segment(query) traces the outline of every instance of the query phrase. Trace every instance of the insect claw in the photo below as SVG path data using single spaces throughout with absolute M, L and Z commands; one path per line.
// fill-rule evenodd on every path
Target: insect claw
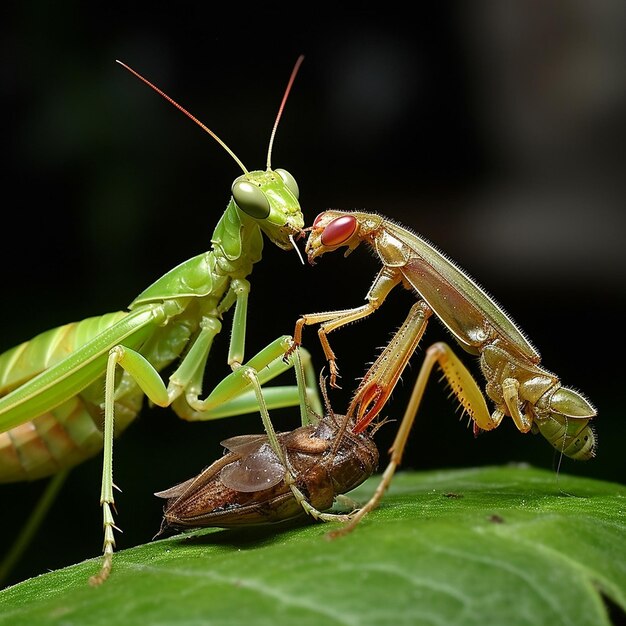
M 282 360 L 287 364 L 289 363 L 289 359 L 294 352 L 300 347 L 299 343 L 292 340 L 291 346 L 287 349 L 283 355 Z
M 351 531 L 353 527 L 349 523 L 352 518 L 352 514 L 349 515 L 345 521 L 345 525 L 335 530 L 329 532 L 324 535 L 325 539 L 330 540 L 334 540 L 347 534 Z
M 337 384 L 337 378 L 341 378 L 341 377 L 336 368 L 334 368 L 331 364 L 330 386 L 333 388 L 337 389 L 341 389 L 341 386 Z

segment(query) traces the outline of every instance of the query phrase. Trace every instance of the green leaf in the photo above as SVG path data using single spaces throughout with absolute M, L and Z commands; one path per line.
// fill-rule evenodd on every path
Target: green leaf
M 613 603 L 613 614 L 621 618 L 626 610 L 626 486 L 564 475 L 522 466 L 397 474 L 380 507 L 365 518 L 352 534 L 331 541 L 324 538 L 331 525 L 308 523 L 299 526 L 196 531 L 116 553 L 112 575 L 104 585 L 92 589 L 86 580 L 100 568 L 98 558 L 28 580 L 0 592 L 0 624 L 138 624 L 246 624 L 457 625 L 600 626 L 611 623 L 603 596 Z M 350 495 L 362 503 L 373 491 L 377 481 L 375 477 Z

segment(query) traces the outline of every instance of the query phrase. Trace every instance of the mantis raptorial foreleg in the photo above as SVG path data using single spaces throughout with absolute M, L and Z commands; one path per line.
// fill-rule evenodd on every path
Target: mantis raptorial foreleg
M 389 452 L 390 460 L 373 495 L 365 505 L 350 516 L 350 521 L 342 527 L 329 533 L 332 538 L 350 532 L 367 513 L 376 508 L 389 486 L 397 468 L 401 463 L 403 455 L 414 420 L 424 395 L 427 382 L 435 365 L 439 366 L 453 392 L 474 423 L 475 429 L 491 430 L 499 424 L 490 415 L 483 396 L 474 378 L 446 343 L 438 342 L 429 347 L 419 372 L 401 422 Z M 369 423 L 368 414 L 374 412 L 378 415 L 424 332 L 428 317 L 432 314 L 425 303 L 419 301 L 412 308 L 407 318 L 365 376 L 350 405 L 347 415 L 361 416 L 353 430 L 358 433 Z M 373 398 L 377 401 L 372 405 Z
M 379 308 L 391 290 L 400 282 L 401 278 L 396 271 L 383 268 L 376 277 L 366 296 L 367 304 L 355 308 L 308 314 L 302 315 L 296 322 L 293 338 L 294 346 L 300 346 L 302 342 L 302 334 L 305 325 L 321 324 L 318 330 L 318 336 L 330 369 L 330 387 L 337 387 L 336 380 L 339 375 L 336 363 L 336 357 L 327 338 L 327 334 L 343 326 L 367 317 Z

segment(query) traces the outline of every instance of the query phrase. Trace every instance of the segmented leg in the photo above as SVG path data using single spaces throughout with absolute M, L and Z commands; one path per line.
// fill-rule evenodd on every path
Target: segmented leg
M 293 336 L 294 348 L 301 345 L 304 326 L 321 323 L 317 333 L 330 369 L 330 386 L 337 388 L 336 380 L 339 375 L 335 355 L 328 341 L 327 334 L 345 325 L 359 320 L 370 315 L 380 307 L 389 293 L 401 280 L 401 274 L 392 268 L 384 267 L 376 277 L 366 296 L 367 303 L 359 307 L 334 311 L 308 314 L 303 315 L 297 320 Z
M 473 377 L 447 344 L 438 341 L 429 348 L 417 378 L 395 439 L 389 451 L 391 458 L 372 497 L 360 510 L 352 514 L 349 522 L 342 527 L 329 533 L 330 538 L 341 536 L 351 531 L 367 513 L 376 508 L 389 485 L 397 468 L 401 462 L 403 453 L 418 409 L 423 397 L 426 385 L 435 364 L 439 365 L 453 392 L 474 423 L 484 430 L 490 430 L 497 426 L 490 415 L 483 395 Z
M 285 453 L 279 441 L 270 418 L 268 409 L 256 370 L 248 367 L 242 366 L 244 376 L 248 379 L 254 390 L 264 426 L 271 447 L 286 470 L 284 481 L 290 488 L 296 499 L 306 512 L 315 519 L 326 521 L 336 520 L 343 521 L 350 519 L 349 515 L 340 515 L 321 512 L 311 505 L 296 484 Z M 299 388 L 303 389 L 303 373 L 298 350 L 296 350 L 291 357 L 295 359 L 295 369 Z M 302 397 L 304 403 L 300 407 L 304 410 L 307 401 Z
M 350 522 L 352 514 L 348 514 L 328 513 L 322 512 L 310 504 L 306 497 L 297 486 L 290 470 L 288 469 L 285 479 L 286 484 L 289 486 L 296 500 L 308 515 L 309 515 L 314 519 L 319 521 L 328 522 L 336 521 L 339 522 Z
M 281 337 L 262 350 L 245 365 L 240 364 L 243 358 L 249 281 L 236 278 L 217 310 L 202 317 L 198 334 L 166 386 L 159 373 L 145 356 L 134 350 L 121 345 L 113 347 L 109 354 L 105 379 L 103 474 L 101 493 L 104 533 L 103 560 L 100 572 L 89 580 L 94 586 L 105 581 L 110 574 L 115 543 L 114 507 L 112 462 L 115 388 L 115 375 L 118 364 L 141 389 L 151 402 L 161 407 L 172 406 L 180 417 L 190 420 L 208 420 L 261 409 L 261 414 L 269 438 L 278 453 L 278 443 L 267 412 L 268 408 L 300 405 L 303 424 L 313 419 L 308 410 L 309 403 L 313 404 L 313 412 L 321 409 L 314 373 L 310 370 L 304 374 L 299 352 L 285 361 L 284 357 L 292 346 L 292 339 L 287 336 Z M 212 343 L 222 326 L 218 317 L 231 307 L 234 302 L 235 306 L 228 360 L 233 372 L 222 381 L 205 400 L 200 400 L 202 380 Z M 268 389 L 268 403 L 260 390 L 261 384 L 273 378 L 293 366 L 297 361 L 296 372 L 298 386 Z M 306 353 L 307 369 L 312 370 L 310 359 Z M 164 303 L 164 312 L 169 303 Z
M 190 409 L 186 396 L 179 396 L 173 405 L 181 417 L 192 420 L 207 420 L 259 409 L 270 443 L 280 459 L 284 462 L 284 452 L 280 449 L 267 409 L 300 404 L 302 424 L 306 424 L 313 420 L 308 408 L 307 385 L 311 384 L 314 374 L 303 367 L 298 349 L 287 364 L 283 360 L 284 355 L 292 340 L 286 336 L 277 340 L 261 351 L 247 363 L 238 367 L 216 387 L 206 400 L 201 401 L 193 397 L 194 409 Z M 105 404 L 104 453 L 101 499 L 104 532 L 103 561 L 100 572 L 89 580 L 92 585 L 98 585 L 105 581 L 110 574 L 115 543 L 114 530 L 118 530 L 114 522 L 114 504 L 112 463 L 115 387 L 115 374 L 117 366 L 122 367 L 140 387 L 150 400 L 160 406 L 168 406 L 171 401 L 162 378 L 145 357 L 133 350 L 119 346 L 110 350 L 105 381 Z M 262 392 L 260 385 L 291 367 L 294 367 L 297 381 L 296 387 L 271 388 Z M 306 353 L 307 360 L 310 368 L 310 356 Z M 269 395 L 269 403 L 263 395 Z M 251 385 L 252 391 L 245 392 Z

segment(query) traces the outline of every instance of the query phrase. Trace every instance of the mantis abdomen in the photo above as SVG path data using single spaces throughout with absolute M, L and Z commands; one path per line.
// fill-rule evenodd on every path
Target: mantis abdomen
M 100 452 L 103 445 L 103 422 L 102 391 L 104 384 L 103 369 L 99 368 L 98 373 L 88 379 L 85 387 L 56 406 L 49 407 L 36 417 L 0 434 L 0 482 L 12 482 L 36 479 L 52 475 L 61 469 L 73 467 Z M 58 363 L 94 338 L 126 317 L 128 312 L 115 312 L 64 325 L 44 332 L 0 355 L 0 399 Z M 116 435 L 121 433 L 136 416 L 141 407 L 143 394 L 136 384 L 126 384 L 123 393 L 116 398 Z

